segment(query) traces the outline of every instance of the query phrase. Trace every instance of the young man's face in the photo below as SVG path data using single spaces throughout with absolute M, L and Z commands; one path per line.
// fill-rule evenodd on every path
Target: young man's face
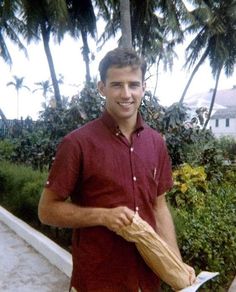
M 112 67 L 108 69 L 105 84 L 101 81 L 98 85 L 101 94 L 106 97 L 106 107 L 107 111 L 111 114 L 118 124 L 126 119 L 130 119 L 136 121 L 137 114 L 145 89 L 145 84 L 142 80 L 142 72 L 140 68 L 133 68 L 129 66 L 121 68 Z

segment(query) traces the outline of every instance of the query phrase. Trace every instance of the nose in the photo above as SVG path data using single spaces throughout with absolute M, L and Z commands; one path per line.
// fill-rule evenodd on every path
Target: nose
M 122 88 L 122 90 L 121 94 L 122 98 L 130 98 L 131 96 L 131 92 L 129 86 L 125 84 Z

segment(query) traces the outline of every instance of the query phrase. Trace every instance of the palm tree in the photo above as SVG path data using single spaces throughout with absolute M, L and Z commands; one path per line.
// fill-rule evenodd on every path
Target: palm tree
M 44 80 L 46 81 L 37 82 L 33 83 L 39 87 L 35 89 L 31 92 L 35 93 L 37 91 L 42 91 L 42 94 L 44 98 L 45 102 L 44 101 L 45 109 L 47 105 L 48 93 L 52 93 L 53 92 L 52 89 L 52 85 L 49 80 Z
M 42 37 L 45 52 L 47 59 L 51 76 L 54 92 L 57 107 L 60 108 L 62 105 L 61 96 L 57 78 L 56 75 L 55 68 L 49 44 L 51 33 L 59 43 L 61 41 L 65 33 L 68 20 L 68 13 L 66 4 L 65 0 L 50 1 L 44 0 L 38 0 L 34 1 L 26 0 L 20 0 L 22 9 L 21 11 L 21 15 L 25 23 L 27 28 L 26 33 L 28 41 L 39 41 Z
M 18 9 L 18 5 L 17 1 L 4 0 L 6 1 L 1 1 L 0 8 L 0 57 L 2 57 L 5 62 L 11 66 L 12 64 L 12 59 L 6 43 L 5 40 L 6 37 L 12 41 L 15 45 L 27 55 L 27 53 L 26 49 L 17 34 L 22 32 L 24 26 L 22 22 L 16 15 L 16 13 Z M 0 108 L 0 116 L 6 126 L 7 127 L 9 126 L 8 125 L 6 117 L 2 110 Z
M 191 16 L 182 0 L 172 1 L 174 0 L 130 0 L 131 33 L 132 37 L 132 47 L 146 57 L 147 62 L 150 66 L 156 63 L 156 71 L 158 74 L 158 67 L 162 60 L 165 70 L 172 68 L 173 60 L 176 55 L 175 50 L 174 52 L 175 45 L 182 42 L 184 38 L 182 24 L 189 23 L 191 20 Z M 109 38 L 117 35 L 122 30 L 121 25 L 121 2 L 126 0 L 105 0 L 107 1 L 96 0 L 95 2 L 99 10 L 99 15 L 102 15 L 107 24 L 102 35 L 99 40 L 101 47 Z M 122 38 L 129 38 L 122 31 Z M 122 39 L 118 41 L 120 45 Z
M 15 89 L 17 94 L 17 119 L 19 119 L 19 91 L 24 88 L 28 89 L 29 90 L 30 90 L 28 86 L 24 85 L 24 77 L 17 77 L 15 74 L 13 77 L 14 81 L 9 82 L 8 81 L 7 86 L 14 86 Z
M 81 1 L 73 0 L 66 0 L 69 17 L 69 32 L 74 38 L 78 38 L 81 34 L 83 44 L 82 53 L 86 68 L 86 84 L 90 84 L 91 82 L 90 65 L 89 67 L 90 61 L 90 50 L 88 42 L 88 35 L 91 35 L 95 40 L 96 36 L 96 17 L 94 11 L 93 5 L 91 0 L 79 0 Z
M 192 67 L 198 59 L 198 62 L 193 71 L 182 95 L 180 101 L 182 104 L 188 88 L 195 74 L 206 59 L 209 59 L 213 76 L 216 80 L 209 111 L 208 117 L 203 128 L 206 128 L 210 118 L 214 104 L 215 98 L 217 91 L 220 75 L 223 68 L 225 73 L 228 77 L 232 75 L 234 71 L 234 67 L 236 60 L 236 16 L 235 12 L 236 8 L 236 0 L 212 1 L 201 1 L 199 6 L 191 12 L 196 21 L 188 29 L 189 32 L 197 32 L 196 37 L 191 42 L 187 48 L 187 58 L 185 66 Z
M 15 1 L 5 0 L 6 1 L 1 1 L 0 8 L 0 55 L 7 64 L 12 65 L 12 59 L 6 43 L 5 41 L 6 35 L 8 39 L 9 39 L 21 50 L 27 55 L 27 51 L 25 47 L 18 36 L 18 33 L 22 33 L 24 30 L 24 23 L 16 16 L 18 8 L 19 8 L 18 3 L 19 2 Z

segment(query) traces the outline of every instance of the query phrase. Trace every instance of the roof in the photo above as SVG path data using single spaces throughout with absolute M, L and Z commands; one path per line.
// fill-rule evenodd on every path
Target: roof
M 218 119 L 231 118 L 235 118 L 236 120 L 236 106 L 232 106 L 230 107 L 229 107 L 222 109 L 217 110 L 212 116 L 211 119 Z
M 218 90 L 216 95 L 214 107 L 215 110 L 218 109 L 226 107 L 236 106 L 236 86 L 232 87 L 234 88 L 222 90 Z M 213 92 L 212 90 L 208 91 L 209 92 L 194 95 L 189 98 L 186 98 L 185 102 L 188 106 L 193 107 L 198 107 L 205 106 L 209 107 L 212 97 Z

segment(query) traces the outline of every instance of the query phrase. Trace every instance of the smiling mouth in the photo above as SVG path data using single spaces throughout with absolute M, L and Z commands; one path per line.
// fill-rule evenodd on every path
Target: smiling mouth
M 118 103 L 120 106 L 125 108 L 128 107 L 134 103 L 133 101 L 131 102 L 118 102 Z

